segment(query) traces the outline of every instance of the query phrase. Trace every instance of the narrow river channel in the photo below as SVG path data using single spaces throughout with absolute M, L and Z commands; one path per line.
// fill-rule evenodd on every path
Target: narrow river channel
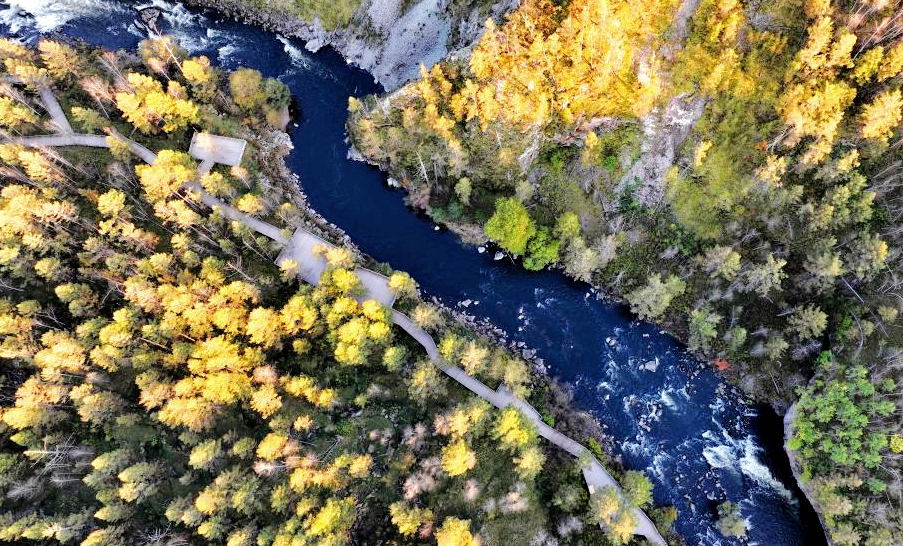
M 648 323 L 639 322 L 622 308 L 601 302 L 587 285 L 569 280 L 558 272 L 527 273 L 507 260 L 494 261 L 492 252 L 481 253 L 404 207 L 402 194 L 387 187 L 384 175 L 369 166 L 346 159 L 344 123 L 348 95 L 366 95 L 380 90 L 367 73 L 350 67 L 334 52 L 307 53 L 302 43 L 224 19 L 215 13 L 190 11 L 181 6 L 153 0 L 167 12 L 159 25 L 193 54 L 203 54 L 224 67 L 251 66 L 290 85 L 303 115 L 290 131 L 295 148 L 287 162 L 298 175 L 312 206 L 330 221 L 345 230 L 365 253 L 412 274 L 426 292 L 453 307 L 469 300 L 468 313 L 487 319 L 537 351 L 552 375 L 573 386 L 576 404 L 595 413 L 628 468 L 645 470 L 655 482 L 655 501 L 675 505 L 680 513 L 676 527 L 691 545 L 741 544 L 722 537 L 715 528 L 716 506 L 727 499 L 739 503 L 750 527 L 747 543 L 763 546 L 821 546 L 826 544 L 814 513 L 796 487 L 781 447 L 782 426 L 779 418 L 768 408 L 752 407 L 705 365 L 689 356 L 680 344 Z M 63 34 L 105 47 L 134 49 L 143 34 L 132 24 L 137 4 L 112 0 L 21 0 L 0 5 L 0 33 L 32 41 L 43 35 Z

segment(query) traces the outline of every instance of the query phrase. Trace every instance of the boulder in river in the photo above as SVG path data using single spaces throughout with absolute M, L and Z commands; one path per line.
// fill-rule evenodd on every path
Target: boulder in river
M 144 8 L 138 10 L 138 19 L 136 22 L 139 26 L 149 30 L 155 30 L 157 21 L 163 13 L 162 9 L 152 6 Z

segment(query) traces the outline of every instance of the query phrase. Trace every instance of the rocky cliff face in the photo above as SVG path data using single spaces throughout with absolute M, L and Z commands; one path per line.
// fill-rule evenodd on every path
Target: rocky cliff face
M 350 63 L 367 70 L 388 90 L 393 90 L 417 76 L 421 62 L 428 67 L 452 53 L 463 55 L 482 34 L 484 21 L 490 17 L 498 19 L 518 5 L 520 0 L 417 0 L 413 2 L 402 0 L 364 0 L 347 26 L 330 31 L 325 30 L 319 20 L 304 21 L 275 9 L 250 7 L 244 0 L 184 0 L 187 5 L 211 8 L 235 18 L 304 40 L 308 49 L 314 51 L 326 46 L 332 46 Z

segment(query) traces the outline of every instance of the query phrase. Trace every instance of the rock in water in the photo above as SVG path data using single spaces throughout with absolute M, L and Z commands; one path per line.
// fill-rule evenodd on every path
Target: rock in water
M 148 30 L 156 29 L 156 24 L 163 11 L 159 8 L 151 6 L 144 8 L 138 10 L 138 21 L 135 21 Z

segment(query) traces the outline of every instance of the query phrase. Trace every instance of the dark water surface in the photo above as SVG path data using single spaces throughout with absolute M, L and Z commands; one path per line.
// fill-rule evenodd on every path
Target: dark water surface
M 402 205 L 402 194 L 386 187 L 384 175 L 366 165 L 346 160 L 344 125 L 347 97 L 379 91 L 369 74 L 349 67 L 332 50 L 310 55 L 300 42 L 157 0 L 152 3 L 169 11 L 159 25 L 194 54 L 204 54 L 226 68 L 248 65 L 288 83 L 303 113 L 292 133 L 295 149 L 287 161 L 298 175 L 313 207 L 351 236 L 365 253 L 412 274 L 426 292 L 452 305 L 464 300 L 474 300 L 467 312 L 486 318 L 537 350 L 552 374 L 574 386 L 577 404 L 592 411 L 616 440 L 626 467 L 645 470 L 654 480 L 656 502 L 676 505 L 680 514 L 676 527 L 691 545 L 741 544 L 724 538 L 715 530 L 716 506 L 726 499 L 739 503 L 750 526 L 748 543 L 764 546 L 823 546 L 825 542 L 814 514 L 794 484 L 781 445 L 781 421 L 769 409 L 749 407 L 705 365 L 688 356 L 682 346 L 650 324 L 639 322 L 622 308 L 599 302 L 587 285 L 571 281 L 558 272 L 529 273 L 508 262 L 460 244 L 454 235 L 440 230 Z M 143 35 L 132 25 L 134 4 L 109 0 L 22 0 L 14 5 L 0 3 L 0 32 L 33 41 L 41 34 L 57 32 L 110 48 L 134 48 Z M 655 372 L 638 369 L 645 363 L 658 363 Z

